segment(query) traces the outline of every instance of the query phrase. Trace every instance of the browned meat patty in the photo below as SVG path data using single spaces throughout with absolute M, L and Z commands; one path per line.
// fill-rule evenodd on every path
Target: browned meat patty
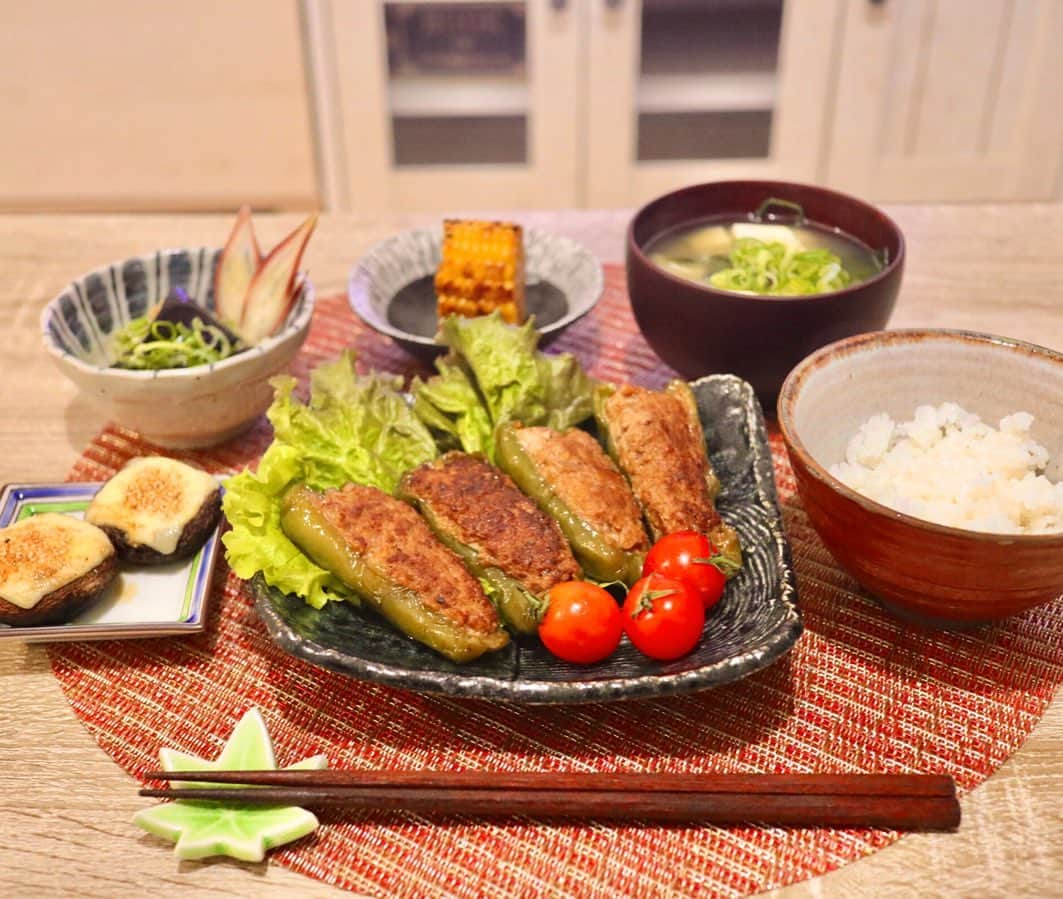
M 401 491 L 421 502 L 430 510 L 440 528 L 459 542 L 477 550 L 482 565 L 497 568 L 538 596 L 558 583 L 580 577 L 581 571 L 558 525 L 514 485 L 510 478 L 480 457 L 458 452 L 451 452 L 408 473 L 403 480 Z
M 484 593 L 479 583 L 467 570 L 459 558 L 438 540 L 421 517 L 407 504 L 373 487 L 349 484 L 341 489 L 327 492 L 320 499 L 320 510 L 323 516 L 365 560 L 369 566 L 397 584 L 416 592 L 426 607 L 438 612 L 459 626 L 483 633 L 493 633 L 500 629 L 498 613 Z
M 633 492 L 641 505 L 655 537 L 688 528 L 708 534 L 721 520 L 713 501 L 717 483 L 706 456 L 703 435 L 682 402 L 673 394 L 624 385 L 617 389 L 605 402 L 604 411 L 619 464 L 630 480 Z
M 609 545 L 631 552 L 645 552 L 649 547 L 640 509 L 626 480 L 595 439 L 585 432 L 577 429 L 561 432 L 545 427 L 527 427 L 514 431 L 520 446 L 563 503 L 598 532 Z

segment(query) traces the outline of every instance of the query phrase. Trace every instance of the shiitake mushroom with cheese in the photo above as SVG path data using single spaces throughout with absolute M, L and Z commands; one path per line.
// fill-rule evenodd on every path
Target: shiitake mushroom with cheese
M 29 626 L 53 624 L 71 619 L 99 600 L 118 573 L 117 554 L 109 538 L 100 528 L 72 516 L 56 513 L 41 513 L 0 529 L 0 622 L 14 626 Z
M 86 511 L 85 519 L 103 530 L 112 541 L 120 559 L 131 563 L 147 565 L 161 564 L 190 557 L 201 547 L 217 524 L 221 511 L 221 489 L 216 479 L 207 472 L 182 462 L 164 457 L 134 458 L 100 488 Z

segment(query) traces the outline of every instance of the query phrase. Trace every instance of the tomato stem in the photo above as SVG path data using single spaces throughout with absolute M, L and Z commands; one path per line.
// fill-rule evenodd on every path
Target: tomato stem
M 654 601 L 660 598 L 676 594 L 679 591 L 674 588 L 665 588 L 656 590 L 650 589 L 644 591 L 639 598 L 637 609 L 632 617 L 636 617 L 642 613 L 652 611 Z
M 741 566 L 737 564 L 731 559 L 721 554 L 717 553 L 710 557 L 696 557 L 691 560 L 695 563 L 711 565 L 729 578 L 734 576 L 741 570 Z

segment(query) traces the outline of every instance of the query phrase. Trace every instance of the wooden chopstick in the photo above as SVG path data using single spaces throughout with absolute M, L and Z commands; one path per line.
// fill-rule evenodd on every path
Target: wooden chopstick
M 640 820 L 662 823 L 766 824 L 784 826 L 872 827 L 898 829 L 952 829 L 959 825 L 960 811 L 951 777 L 932 775 L 781 775 L 542 773 L 323 771 L 211 772 L 150 772 L 149 778 L 194 782 L 243 784 L 256 787 L 183 787 L 170 790 L 142 789 L 139 795 L 160 798 L 275 804 L 357 811 L 406 811 L 425 815 L 514 816 Z
M 755 774 L 607 772 L 499 772 L 465 771 L 443 772 L 418 770 L 408 771 L 321 769 L 314 770 L 296 770 L 149 772 L 144 777 L 150 780 L 235 784 L 260 786 L 398 788 L 402 787 L 475 789 L 619 791 L 656 792 L 821 794 L 873 796 L 955 797 L 955 784 L 948 775 L 878 774 Z

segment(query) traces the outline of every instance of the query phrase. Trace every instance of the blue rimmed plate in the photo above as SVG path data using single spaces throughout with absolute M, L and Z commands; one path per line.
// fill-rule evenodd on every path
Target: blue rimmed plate
M 205 629 L 212 576 L 219 549 L 219 530 L 215 529 L 205 544 L 192 558 L 165 565 L 146 567 L 122 565 L 119 576 L 99 602 L 69 622 L 56 625 L 19 627 L 0 625 L 0 641 L 47 642 L 79 641 L 185 635 L 200 632 Z M 59 483 L 55 484 L 9 485 L 0 492 L 0 528 L 37 514 L 47 512 L 70 514 L 80 518 L 101 484 L 97 483 Z

